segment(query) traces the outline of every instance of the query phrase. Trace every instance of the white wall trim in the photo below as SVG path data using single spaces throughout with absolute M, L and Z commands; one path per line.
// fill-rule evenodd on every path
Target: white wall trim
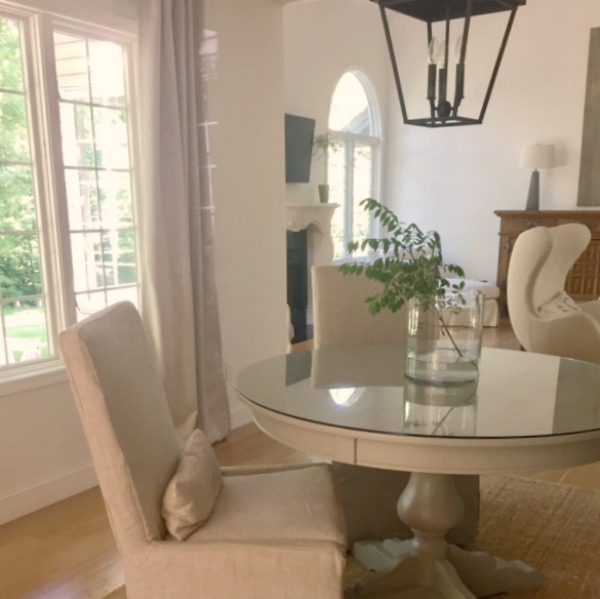
M 68 384 L 68 378 L 64 364 L 55 360 L 39 365 L 24 366 L 19 369 L 4 371 L 0 379 L 0 397 L 14 395 L 27 392 L 36 389 L 47 388 L 53 385 Z
M 97 485 L 98 483 L 93 465 L 89 463 L 62 473 L 50 479 L 39 481 L 34 484 L 4 496 L 0 496 L 0 525 L 67 498 Z

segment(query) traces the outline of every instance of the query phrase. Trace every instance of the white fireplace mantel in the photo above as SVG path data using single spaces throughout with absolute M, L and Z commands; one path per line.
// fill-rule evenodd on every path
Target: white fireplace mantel
M 334 211 L 340 205 L 335 203 L 324 203 L 294 204 L 290 203 L 286 205 L 286 229 L 295 233 L 308 228 L 311 224 L 323 235 L 330 236 L 331 223 Z
M 308 298 L 307 320 L 309 324 L 313 322 L 312 313 L 310 270 L 312 265 L 332 264 L 334 254 L 334 245 L 331 233 L 331 225 L 334 212 L 340 205 L 335 203 L 316 203 L 302 204 L 286 203 L 286 228 L 288 232 L 297 233 L 307 229 L 307 236 Z M 288 328 L 290 341 L 293 336 L 293 329 L 290 322 Z

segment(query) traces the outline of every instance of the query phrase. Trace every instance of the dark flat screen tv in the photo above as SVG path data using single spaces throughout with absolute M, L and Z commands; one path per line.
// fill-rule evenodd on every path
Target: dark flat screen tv
M 315 123 L 315 119 L 289 114 L 285 114 L 285 151 L 286 183 L 305 183 L 309 182 L 310 176 L 312 153 L 314 137 Z

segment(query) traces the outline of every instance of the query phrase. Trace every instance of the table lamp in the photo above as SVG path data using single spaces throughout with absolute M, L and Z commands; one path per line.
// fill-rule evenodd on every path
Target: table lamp
M 553 144 L 534 144 L 522 147 L 520 159 L 520 167 L 523 168 L 533 169 L 531 177 L 526 207 L 527 211 L 535 211 L 539 210 L 539 169 L 546 169 L 553 168 L 555 163 L 555 149 Z

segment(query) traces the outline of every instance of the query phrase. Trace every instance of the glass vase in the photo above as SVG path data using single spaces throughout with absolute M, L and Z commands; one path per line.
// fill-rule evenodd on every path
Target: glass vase
M 466 401 L 473 397 L 476 391 L 479 374 L 483 324 L 483 297 L 480 291 L 448 291 L 444 297 L 433 299 L 425 305 L 415 299 L 409 301 L 408 316 L 408 329 L 405 377 L 411 384 L 423 386 L 422 392 L 415 394 L 422 396 L 422 401 L 428 403 L 441 403 L 445 405 L 455 402 Z
M 459 387 L 454 387 L 441 394 L 440 388 L 414 383 L 406 378 L 404 389 L 403 418 L 403 429 L 405 433 L 417 435 L 466 437 L 473 436 L 476 432 L 477 410 L 477 396 L 472 383 Z

